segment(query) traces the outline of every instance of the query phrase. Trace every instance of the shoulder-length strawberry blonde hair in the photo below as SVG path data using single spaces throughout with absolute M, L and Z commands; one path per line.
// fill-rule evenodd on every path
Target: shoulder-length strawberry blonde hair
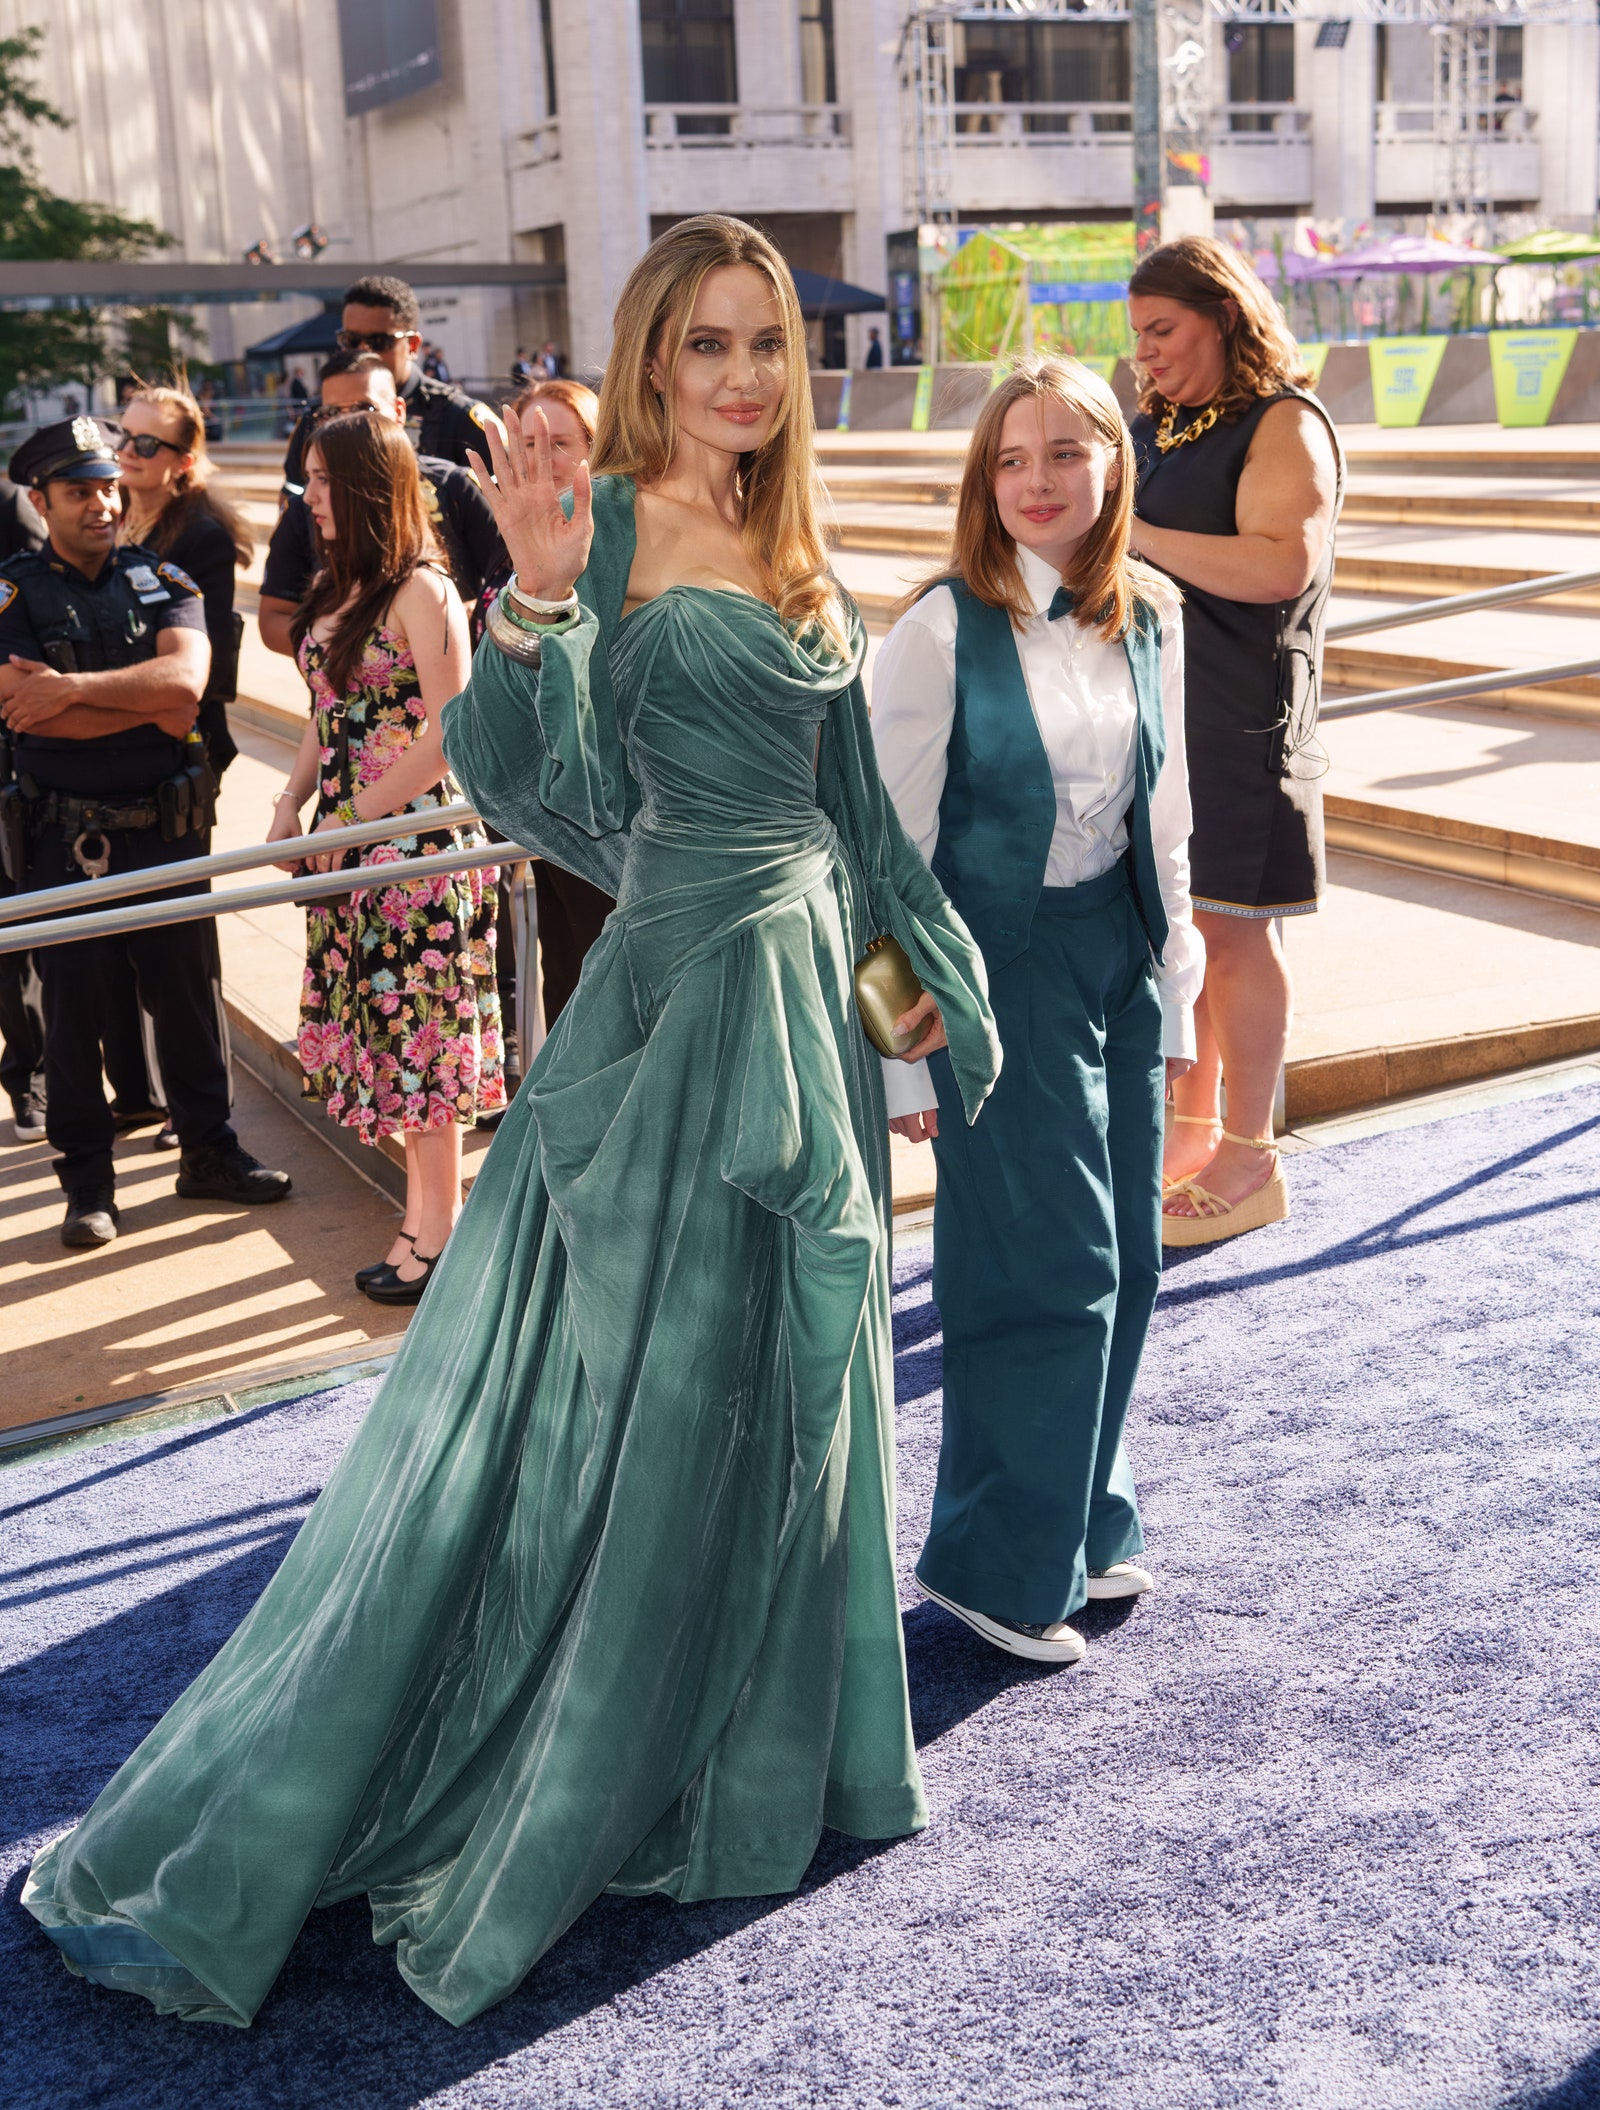
M 625 281 L 614 318 L 612 350 L 601 386 L 592 465 L 595 474 L 621 474 L 647 489 L 666 473 L 679 443 L 672 388 L 700 287 L 710 271 L 727 266 L 750 265 L 765 277 L 780 308 L 786 355 L 785 387 L 769 439 L 743 458 L 738 480 L 743 544 L 766 597 L 789 624 L 821 626 L 843 652 L 848 640 L 844 612 L 829 568 L 823 531 L 804 325 L 790 271 L 770 239 L 748 224 L 724 214 L 701 214 L 676 223 L 653 242 Z M 650 360 L 666 370 L 667 386 L 659 397 L 650 382 Z
M 1111 388 L 1090 369 L 1069 358 L 1039 356 L 1019 360 L 989 394 L 973 431 L 958 497 L 952 563 L 933 576 L 926 586 L 948 579 L 953 571 L 979 601 L 1006 610 L 1017 627 L 1034 612 L 1023 582 L 1016 543 L 1003 527 L 994 495 L 1004 422 L 1013 405 L 1049 397 L 1079 416 L 1111 452 L 1119 469 L 1114 488 L 1108 486 L 1100 516 L 1079 546 L 1062 582 L 1073 596 L 1079 622 L 1096 625 L 1105 640 L 1120 639 L 1130 627 L 1136 602 L 1157 609 L 1173 595 L 1169 581 L 1129 555 L 1136 468 L 1127 428 Z

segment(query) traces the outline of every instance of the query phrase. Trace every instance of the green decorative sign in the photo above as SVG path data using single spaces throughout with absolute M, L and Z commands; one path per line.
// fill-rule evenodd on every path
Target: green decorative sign
M 1109 385 L 1113 378 L 1120 354 L 1094 354 L 1073 354 L 1078 362 L 1086 367 Z
M 843 377 L 835 429 L 840 432 L 848 432 L 850 428 L 850 417 L 852 393 L 853 373 L 848 370 Z
M 1058 223 L 958 230 L 956 247 L 939 274 L 937 357 L 946 361 L 977 362 L 1027 353 L 1114 354 L 1132 349 L 1124 296 L 1136 256 L 1132 220 L 1112 223 Z
M 931 414 L 934 374 L 933 366 L 924 365 L 918 368 L 911 420 L 911 430 L 915 432 L 926 432 L 929 428 Z
M 1577 328 L 1543 328 L 1538 329 L 1490 331 L 1489 343 L 1497 419 L 1502 427 L 1543 427 L 1548 421 L 1578 337 Z
M 1382 338 L 1370 341 L 1368 346 L 1376 422 L 1383 427 L 1413 427 L 1418 425 L 1441 364 L 1448 339 L 1442 335 Z
M 1301 362 L 1311 371 L 1313 389 L 1319 387 L 1326 364 L 1330 347 L 1325 341 L 1298 345 Z

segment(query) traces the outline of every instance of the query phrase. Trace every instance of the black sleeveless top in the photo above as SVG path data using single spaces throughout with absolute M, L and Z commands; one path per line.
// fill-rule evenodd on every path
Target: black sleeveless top
M 1299 597 L 1284 603 L 1245 603 L 1206 592 L 1173 574 L 1184 595 L 1186 730 L 1194 828 L 1191 840 L 1192 888 L 1197 905 L 1250 916 L 1311 911 L 1325 881 L 1320 780 L 1323 764 L 1315 739 L 1326 611 L 1335 552 L 1331 533 L 1314 578 Z M 1261 399 L 1240 417 L 1164 454 L 1155 445 L 1155 421 L 1141 413 L 1130 425 L 1137 465 L 1137 514 L 1152 526 L 1216 536 L 1237 534 L 1236 498 L 1243 467 L 1260 421 L 1272 404 L 1292 397 L 1308 402 L 1327 423 L 1338 460 L 1338 496 L 1342 500 L 1344 467 L 1336 432 L 1317 398 L 1296 388 Z M 1202 413 L 1179 409 L 1179 432 Z

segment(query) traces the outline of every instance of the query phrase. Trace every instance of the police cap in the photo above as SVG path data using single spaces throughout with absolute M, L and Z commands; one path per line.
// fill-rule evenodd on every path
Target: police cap
M 83 414 L 39 428 L 13 452 L 7 472 L 14 485 L 40 487 L 52 480 L 108 479 L 121 477 L 115 451 L 121 438 L 121 429 L 109 420 Z

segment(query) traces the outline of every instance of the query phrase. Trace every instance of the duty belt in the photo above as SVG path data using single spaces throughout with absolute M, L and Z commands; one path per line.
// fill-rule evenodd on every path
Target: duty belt
M 59 826 L 74 833 L 129 832 L 157 827 L 160 819 L 159 809 L 152 798 L 138 804 L 115 804 L 99 799 L 82 799 L 57 792 L 47 792 L 34 808 L 35 824 Z
M 71 855 L 87 878 L 104 877 L 111 865 L 111 832 L 133 832 L 157 827 L 161 817 L 156 803 L 115 805 L 98 800 L 86 800 L 51 791 L 38 802 L 33 816 L 35 825 L 58 825 L 71 840 Z

